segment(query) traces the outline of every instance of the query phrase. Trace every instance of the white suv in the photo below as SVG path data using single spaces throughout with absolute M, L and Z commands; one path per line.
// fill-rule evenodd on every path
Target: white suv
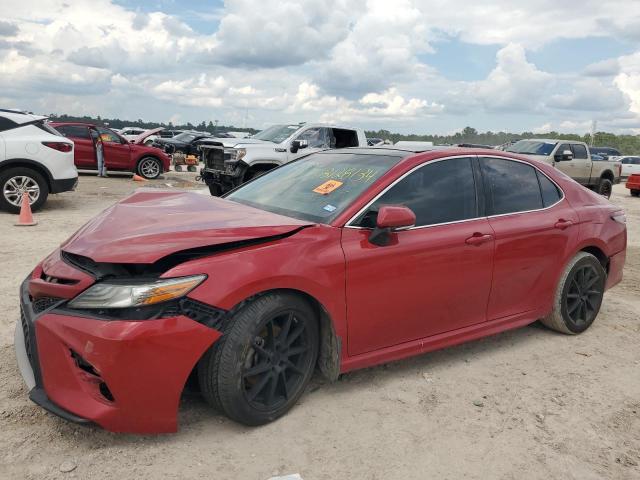
M 34 115 L 12 110 L 0 109 L 0 209 L 15 213 L 19 212 L 23 193 L 28 192 L 32 209 L 36 210 L 44 204 L 49 193 L 58 193 L 75 189 L 79 177 L 74 162 L 73 142 L 62 136 L 45 122 L 46 117 Z

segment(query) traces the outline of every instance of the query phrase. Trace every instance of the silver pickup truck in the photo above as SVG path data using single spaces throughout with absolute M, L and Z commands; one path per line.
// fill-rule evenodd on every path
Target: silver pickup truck
M 588 145 L 583 142 L 554 139 L 526 139 L 518 141 L 509 147 L 505 151 L 519 154 L 532 159 L 543 161 L 550 164 L 584 186 L 593 190 L 607 198 L 611 196 L 613 184 L 620 182 L 621 164 L 617 162 L 592 161 Z
M 311 153 L 325 149 L 367 146 L 367 141 L 363 129 L 323 124 L 284 124 L 271 126 L 250 138 L 240 139 L 224 138 L 211 140 L 200 145 L 204 166 L 201 170 L 200 177 L 207 184 L 212 195 L 217 196 L 269 170 Z

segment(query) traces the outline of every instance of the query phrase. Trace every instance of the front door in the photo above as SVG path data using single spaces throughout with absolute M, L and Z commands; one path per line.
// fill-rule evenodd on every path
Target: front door
M 105 164 L 108 170 L 128 170 L 131 168 L 130 161 L 130 149 L 129 142 L 125 139 L 109 129 L 104 127 L 96 127 L 99 133 L 103 143 Z
M 555 161 L 555 167 L 582 185 L 587 185 L 590 181 L 591 169 L 592 165 L 585 146 L 580 144 L 563 143 L 556 149 L 555 153 L 556 155 L 561 154 L 566 151 L 570 151 L 573 156 L 572 160 Z
M 297 152 L 291 152 L 290 146 L 287 153 L 288 162 L 302 156 L 325 149 L 330 148 L 331 144 L 331 130 L 324 127 L 312 127 L 303 131 L 296 137 L 292 140 L 297 140 L 306 142 L 307 146 L 298 150 Z
M 565 261 L 572 253 L 569 249 L 574 243 L 579 227 L 577 214 L 563 197 L 562 191 L 545 175 L 527 163 L 500 158 L 480 158 L 487 195 L 487 209 L 490 224 L 495 236 L 495 250 L 493 262 L 493 284 L 486 319 L 493 320 L 540 309 L 554 295 L 558 279 L 554 277 L 553 272 L 561 272 Z
M 475 158 L 463 157 L 429 162 L 410 173 L 377 199 L 350 225 L 343 229 L 342 244 L 346 260 L 346 284 L 349 355 L 356 355 L 484 322 L 491 283 L 493 244 L 492 231 L 487 219 L 482 217 L 477 195 L 473 164 Z M 394 233 L 391 243 L 385 246 L 372 245 L 368 240 L 378 209 L 383 205 L 405 205 L 416 214 L 416 227 Z

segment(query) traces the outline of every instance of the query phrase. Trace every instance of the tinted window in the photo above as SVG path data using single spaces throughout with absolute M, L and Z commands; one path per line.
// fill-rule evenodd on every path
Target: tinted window
M 80 138 L 85 139 L 90 139 L 89 131 L 86 126 L 68 125 L 63 125 L 55 128 L 66 137 Z
M 570 153 L 571 152 L 571 148 L 569 144 L 561 144 L 556 151 L 556 155 L 562 155 L 567 149 Z
M 572 145 L 573 149 L 574 157 L 576 159 L 587 159 L 588 157 L 586 146 L 578 144 L 574 144 Z
M 15 122 L 9 119 L 2 117 L 0 117 L 0 131 L 3 131 L 11 129 L 16 127 L 17 125 Z
M 549 179 L 545 175 L 538 171 L 536 171 L 540 185 L 540 189 L 541 189 L 544 207 L 550 206 L 554 204 L 560 200 L 562 196 L 557 186 Z
M 535 169 L 531 166 L 524 163 L 502 159 L 488 158 L 483 158 L 481 162 L 485 181 L 487 186 L 489 214 L 494 215 L 541 209 L 543 205 L 542 198 Z
M 430 163 L 415 171 L 403 179 L 378 199 L 358 221 L 359 225 L 367 227 L 375 226 L 376 217 L 380 207 L 384 205 L 403 205 L 411 209 L 416 214 L 416 226 L 431 225 L 468 219 L 477 217 L 477 209 L 474 177 L 470 158 L 457 158 Z

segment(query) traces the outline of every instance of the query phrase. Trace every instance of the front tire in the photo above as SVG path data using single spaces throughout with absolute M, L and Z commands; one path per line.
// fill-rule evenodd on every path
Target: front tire
M 613 184 L 610 179 L 602 178 L 599 184 L 597 189 L 597 193 L 603 196 L 608 199 L 610 198 L 612 193 Z
M 541 320 L 544 325 L 553 330 L 567 334 L 579 334 L 591 326 L 598 314 L 603 298 L 606 279 L 606 272 L 595 256 L 585 252 L 579 252 L 567 265 L 558 285 L 551 314 L 545 318 Z
M 300 398 L 313 373 L 318 353 L 319 334 L 316 316 L 308 303 L 297 295 L 285 293 L 276 293 L 259 297 L 244 306 L 230 318 L 223 336 L 203 357 L 198 366 L 198 376 L 202 394 L 209 404 L 220 410 L 233 420 L 251 426 L 261 425 L 273 421 L 286 413 Z
M 630 189 L 630 194 L 633 196 L 637 197 L 640 196 L 640 190 L 638 190 L 632 189 L 631 191 Z
M 36 171 L 25 167 L 10 168 L 0 173 L 0 209 L 13 213 L 19 213 L 21 205 L 23 192 L 27 192 L 29 195 L 30 204 L 32 211 L 37 211 L 43 206 L 48 196 L 49 192 L 48 184 L 42 175 Z
M 154 179 L 159 177 L 162 172 L 162 166 L 159 160 L 153 157 L 144 157 L 139 161 L 137 169 L 139 175 L 146 179 Z

